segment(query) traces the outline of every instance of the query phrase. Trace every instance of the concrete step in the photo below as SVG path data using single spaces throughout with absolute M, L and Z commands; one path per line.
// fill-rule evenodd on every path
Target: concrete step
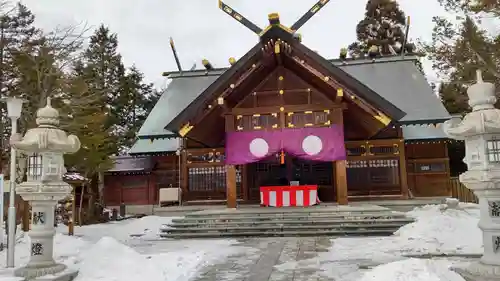
M 403 218 L 396 218 L 392 219 L 362 219 L 354 220 L 336 219 L 304 220 L 292 220 L 286 219 L 267 221 L 246 220 L 240 221 L 213 222 L 199 223 L 201 222 L 186 221 L 181 219 L 177 220 L 174 220 L 172 224 L 165 226 L 169 227 L 182 228 L 203 227 L 207 226 L 214 227 L 252 226 L 264 226 L 281 224 L 282 225 L 303 225 L 307 227 L 314 225 L 345 225 L 346 223 L 358 225 L 363 224 L 369 224 L 367 225 L 390 223 L 401 225 L 413 222 L 413 219 Z
M 286 237 L 309 236 L 327 236 L 334 237 L 357 236 L 387 236 L 392 235 L 394 231 L 391 229 L 373 229 L 368 230 L 311 230 L 289 231 L 259 231 L 229 232 L 193 232 L 171 233 L 161 233 L 159 237 L 175 239 L 210 238 L 223 238 L 246 237 Z
M 179 228 L 175 227 L 173 228 L 171 227 L 163 228 L 161 232 L 168 233 L 191 232 L 234 232 L 257 231 L 277 231 L 294 230 L 292 231 L 308 229 L 306 230 L 316 230 L 339 230 L 337 231 L 352 229 L 364 229 L 373 228 L 379 229 L 394 228 L 398 229 L 401 225 L 398 223 L 387 223 L 383 224 L 350 224 L 328 225 L 292 225 L 280 224 L 265 226 L 208 226 Z
M 305 214 L 271 214 L 255 215 L 251 216 L 235 214 L 234 216 L 229 215 L 199 216 L 193 217 L 189 215 L 181 219 L 173 219 L 172 223 L 189 223 L 187 222 L 196 223 L 221 222 L 230 221 L 247 221 L 251 222 L 256 221 L 266 221 L 285 220 L 310 221 L 333 220 L 337 219 L 344 220 L 351 220 L 355 219 L 360 220 L 389 219 L 403 219 L 407 217 L 403 213 L 389 212 L 378 212 L 380 213 L 350 214 L 337 214 L 337 213 L 317 215 Z

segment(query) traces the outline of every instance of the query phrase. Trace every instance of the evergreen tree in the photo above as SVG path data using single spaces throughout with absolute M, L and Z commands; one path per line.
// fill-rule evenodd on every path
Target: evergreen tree
M 490 38 L 485 31 L 480 29 L 471 17 L 465 17 L 463 21 L 458 28 L 444 18 L 434 18 L 436 25 L 433 31 L 433 40 L 424 46 L 430 58 L 433 62 L 433 67 L 441 76 L 445 81 L 440 85 L 439 93 L 447 109 L 452 113 L 462 113 L 469 110 L 466 92 L 467 86 L 475 82 L 477 69 L 483 69 L 483 78 L 487 81 L 491 81 L 498 85 L 500 80 L 495 74 L 497 72 L 496 59 L 500 57 L 500 53 L 498 50 L 500 43 L 496 38 Z
M 125 68 L 122 62 L 122 58 L 117 51 L 118 43 L 117 35 L 111 33 L 107 27 L 101 25 L 90 38 L 90 43 L 88 47 L 84 52 L 83 57 L 82 68 L 77 71 L 79 76 L 87 83 L 88 91 L 100 97 L 100 110 L 108 117 L 104 121 L 104 131 L 109 132 L 109 138 L 114 139 L 115 146 L 110 148 L 109 155 L 117 154 L 119 150 L 119 142 L 120 132 L 116 125 L 120 122 L 119 118 L 121 108 L 118 103 L 125 80 Z
M 20 3 L 13 5 L 5 3 L 0 8 L 0 97 L 12 96 L 16 94 L 17 83 L 20 76 L 13 57 L 20 52 L 23 48 L 29 45 L 36 45 L 40 35 L 41 31 L 34 26 L 34 15 L 28 8 Z M 10 134 L 10 125 L 8 121 L 5 103 L 0 103 L 0 154 L 0 161 L 7 161 L 9 152 L 8 145 L 8 141 Z
M 120 132 L 120 136 L 119 145 L 122 152 L 126 151 L 132 146 L 136 139 L 136 135 L 152 108 L 156 103 L 159 97 L 159 93 L 154 88 L 152 84 L 143 83 L 144 75 L 134 66 L 129 69 L 123 80 L 122 86 L 119 97 L 116 101 L 117 108 L 120 108 L 116 112 L 119 123 L 117 124 Z
M 394 0 L 368 0 L 366 7 L 365 18 L 359 22 L 356 28 L 357 37 L 357 41 L 350 45 L 348 49 L 351 57 L 380 56 L 399 54 L 404 50 L 409 53 L 415 52 L 414 44 L 408 43 L 403 47 L 405 36 L 406 17 L 403 11 L 399 8 L 399 4 Z

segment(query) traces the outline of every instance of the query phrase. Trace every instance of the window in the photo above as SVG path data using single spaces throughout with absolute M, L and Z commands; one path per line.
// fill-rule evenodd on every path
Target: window
M 38 154 L 35 153 L 30 156 L 29 155 L 28 164 L 28 177 L 32 179 L 33 180 L 39 180 L 42 175 L 42 156 Z
M 490 163 L 499 163 L 500 161 L 500 140 L 494 139 L 487 141 L 487 151 L 488 159 Z

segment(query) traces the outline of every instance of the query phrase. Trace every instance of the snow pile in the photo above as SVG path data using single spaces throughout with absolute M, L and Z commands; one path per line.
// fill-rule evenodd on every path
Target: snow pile
M 464 279 L 456 273 L 449 270 L 452 262 L 445 260 L 435 260 L 413 259 L 406 259 L 378 266 L 364 273 L 364 274 L 358 281 L 385 281 L 389 280 L 394 281 L 464 281 Z
M 430 253 L 437 254 L 441 253 L 452 254 L 462 253 L 473 254 L 480 254 L 483 252 L 482 233 L 478 226 L 479 218 L 479 207 L 475 204 L 460 204 L 458 209 L 443 209 L 443 205 L 430 205 L 414 209 L 406 214 L 416 220 L 416 222 L 404 226 L 398 230 L 395 234 L 399 239 L 398 243 L 401 247 L 401 251 L 415 254 L 420 253 Z
M 124 224 L 117 230 L 125 234 L 129 237 L 139 237 L 142 239 L 156 239 L 160 238 L 158 234 L 159 234 L 159 228 L 164 224 L 170 224 L 173 218 L 171 217 L 150 216 L 146 216 L 139 219 L 132 219 L 127 223 Z
M 54 239 L 54 253 L 56 261 L 70 265 L 78 262 L 77 257 L 79 253 L 80 253 L 89 247 L 90 243 L 78 237 L 72 237 L 57 233 Z M 15 265 L 18 266 L 24 265 L 28 263 L 30 254 L 30 249 L 31 241 L 29 237 L 26 233 L 21 232 L 16 235 L 15 261 Z M 0 267 L 6 267 L 6 258 L 7 250 L 0 252 Z
M 115 281 L 132 281 L 138 280 L 159 281 L 168 280 L 161 269 L 150 262 L 147 257 L 140 254 L 110 237 L 105 237 L 100 240 L 82 255 L 82 261 L 79 266 L 79 274 L 75 281 L 96 281 L 100 280 Z
M 236 248 L 231 247 L 232 242 L 228 240 L 214 240 L 212 244 L 204 242 L 204 247 L 199 247 L 202 243 L 197 243 L 196 247 L 190 247 L 166 253 L 147 255 L 140 254 L 131 248 L 110 237 L 104 237 L 81 255 L 81 262 L 79 265 L 79 275 L 75 281 L 134 281 L 138 280 L 159 281 L 185 281 L 197 276 L 199 269 L 206 265 L 212 264 L 218 260 L 225 257 L 230 254 L 235 252 Z

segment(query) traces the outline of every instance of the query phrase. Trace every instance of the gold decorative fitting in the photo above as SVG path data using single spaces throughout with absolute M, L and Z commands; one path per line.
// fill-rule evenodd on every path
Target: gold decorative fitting
M 255 68 L 256 66 L 256 64 L 252 64 L 252 68 Z
M 327 109 L 323 111 L 326 113 L 329 114 L 330 112 L 331 111 Z
M 310 94 L 311 90 L 309 87 L 307 90 Z
M 272 128 L 278 128 L 278 124 L 274 124 L 273 123 Z
M 275 43 L 275 47 L 274 50 L 275 54 L 280 54 L 280 43 L 279 41 Z
M 179 135 L 182 137 L 186 136 L 189 132 L 191 130 L 195 127 L 191 125 L 190 125 L 189 121 L 187 124 L 182 127 L 179 131 Z
M 253 114 L 253 117 L 260 117 L 260 114 Z
M 280 19 L 279 18 L 279 13 L 272 13 L 268 14 L 268 20 Z
M 328 82 L 329 81 L 329 77 L 327 76 L 325 76 L 324 79 L 324 81 Z
M 304 126 L 308 127 L 313 126 L 313 123 L 306 123 Z
M 273 113 L 271 114 L 273 117 L 277 117 L 279 115 L 277 113 Z
M 362 156 L 366 156 L 367 154 L 366 150 L 366 146 L 364 145 L 360 145 L 360 149 L 361 147 L 365 152 L 360 155 Z
M 257 95 L 257 92 L 254 92 L 252 93 L 254 97 L 255 96 Z
M 338 88 L 337 91 L 337 96 L 339 97 L 343 97 L 343 89 L 342 88 Z
M 374 146 L 373 145 L 369 145 L 368 148 L 367 154 L 369 155 L 373 155 L 373 153 L 371 153 L 371 151 Z
M 202 64 L 205 66 L 209 64 L 209 61 L 206 59 L 202 59 Z
M 236 59 L 234 57 L 230 57 L 229 59 L 229 63 L 232 65 L 234 65 L 236 63 Z
M 380 112 L 378 112 L 378 115 L 376 115 L 373 117 L 382 123 L 387 126 L 392 120 L 387 116 L 384 114 Z
M 353 95 L 352 95 L 349 97 L 353 100 L 357 98 Z
M 279 76 L 279 78 L 277 78 L 281 81 L 285 79 L 284 78 L 283 76 Z
M 324 125 L 328 125 L 327 126 L 331 125 L 331 121 L 329 120 L 325 122 Z
M 293 125 L 295 124 L 293 124 L 289 122 L 287 126 L 287 127 L 291 127 L 290 128 L 295 126 Z
M 300 62 L 301 64 L 305 64 L 303 63 L 306 61 L 302 60 Z
M 243 130 L 243 127 L 241 126 L 237 126 L 237 130 L 239 131 Z
M 219 105 L 223 105 L 224 103 L 224 98 L 223 97 L 219 97 L 217 100 L 217 104 Z
M 313 8 L 309 11 L 312 13 L 316 13 L 320 8 L 320 6 L 318 5 L 317 5 L 313 6 Z
M 312 111 L 306 111 L 303 113 L 308 114 L 312 114 L 314 112 Z
M 284 107 L 280 107 L 280 111 L 283 112 L 284 111 Z
M 211 109 L 212 107 L 211 103 L 210 105 L 209 103 L 208 108 Z
M 238 20 L 239 21 L 243 20 L 242 19 L 242 16 L 236 13 L 234 16 L 234 18 Z
M 238 120 L 242 118 L 244 116 L 240 115 L 237 115 L 236 117 Z
M 260 126 L 254 126 L 253 129 L 258 130 L 263 128 Z
M 399 155 L 400 151 L 399 153 L 399 145 L 397 144 L 393 144 L 394 149 L 394 153 L 395 155 Z
M 234 84 L 230 84 L 230 88 L 234 89 L 235 87 L 235 85 Z
M 284 94 L 284 90 L 279 90 L 279 94 L 282 95 Z
M 294 112 L 288 112 L 287 115 L 290 116 L 294 114 Z

